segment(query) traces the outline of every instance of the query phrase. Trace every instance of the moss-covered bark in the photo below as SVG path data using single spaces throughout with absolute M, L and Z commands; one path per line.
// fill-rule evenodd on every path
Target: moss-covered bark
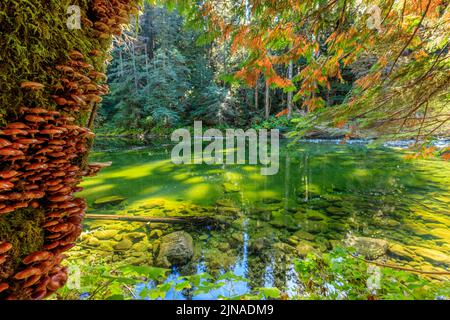
M 81 223 L 85 208 L 84 201 L 72 197 L 82 176 L 93 174 L 99 170 L 99 166 L 88 166 L 87 159 L 93 136 L 85 128 L 93 107 L 101 101 L 100 96 L 108 92 L 101 73 L 105 70 L 113 34 L 120 35 L 121 25 L 126 23 L 131 13 L 136 13 L 136 0 L 44 0 L 40 1 L 20 0 L 0 1 L 0 126 L 0 137 L 5 145 L 0 145 L 0 245 L 9 243 L 13 247 L 0 254 L 0 298 L 19 299 L 42 299 L 64 284 L 67 277 L 66 270 L 59 265 L 62 258 L 61 253 L 70 248 L 81 231 Z M 67 9 L 69 5 L 76 5 L 80 7 L 82 28 L 71 30 L 67 25 Z M 23 126 L 22 132 L 14 133 L 18 126 Z M 39 83 L 37 89 L 27 82 Z M 47 181 L 53 181 L 54 185 L 49 185 Z

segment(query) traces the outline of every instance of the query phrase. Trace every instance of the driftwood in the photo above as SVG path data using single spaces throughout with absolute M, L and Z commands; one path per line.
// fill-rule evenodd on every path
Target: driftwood
M 99 220 L 103 220 L 126 221 L 134 222 L 153 223 L 184 224 L 218 224 L 219 222 L 218 220 L 208 217 L 159 217 L 137 216 L 121 215 L 99 214 L 87 214 L 84 219 Z

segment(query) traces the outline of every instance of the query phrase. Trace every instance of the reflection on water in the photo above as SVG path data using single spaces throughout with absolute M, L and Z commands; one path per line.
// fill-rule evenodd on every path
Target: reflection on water
M 352 236 L 387 240 L 391 248 L 380 258 L 394 263 L 424 270 L 446 270 L 450 264 L 450 214 L 448 209 L 450 201 L 450 163 L 436 160 L 405 161 L 400 152 L 385 148 L 372 148 L 361 144 L 343 145 L 323 142 L 298 144 L 291 148 L 284 145 L 281 151 L 279 174 L 272 176 L 261 176 L 258 166 L 242 165 L 175 165 L 170 162 L 170 149 L 143 148 L 94 153 L 94 161 L 113 161 L 113 166 L 84 182 L 85 190 L 80 194 L 88 200 L 91 213 L 102 213 L 159 217 L 182 216 L 211 216 L 228 224 L 225 228 L 216 228 L 155 224 L 146 225 L 124 222 L 89 221 L 79 247 L 71 254 L 71 261 L 76 264 L 96 255 L 101 255 L 103 263 L 109 259 L 131 264 L 155 265 L 163 236 L 178 230 L 188 231 L 194 241 L 195 253 L 191 263 L 173 270 L 168 281 L 175 281 L 179 276 L 205 272 L 215 275 L 230 271 L 249 280 L 232 282 L 217 290 L 194 297 L 171 290 L 167 299 L 200 299 L 239 295 L 260 287 L 277 287 L 294 296 L 301 291 L 292 263 L 292 258 L 303 257 L 308 251 L 325 252 Z M 120 204 L 101 206 L 94 204 L 101 198 L 119 195 L 126 200 Z

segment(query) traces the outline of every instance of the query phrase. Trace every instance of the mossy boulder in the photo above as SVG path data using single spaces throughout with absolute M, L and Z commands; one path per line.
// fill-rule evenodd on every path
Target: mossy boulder
M 307 211 L 306 209 L 306 217 L 308 220 L 315 221 L 319 221 L 326 220 L 327 218 L 327 216 L 320 212 L 315 210 L 308 209 Z
M 373 260 L 385 255 L 388 249 L 389 245 L 388 241 L 381 239 L 372 238 L 366 237 L 352 237 L 346 240 L 347 245 L 356 249 L 358 254 L 364 255 L 367 259 Z
M 109 230 L 101 230 L 93 232 L 92 235 L 96 238 L 100 240 L 109 240 L 114 238 L 118 235 L 119 231 L 120 230 L 107 229 Z
M 219 207 L 217 208 L 217 212 L 219 215 L 230 216 L 235 216 L 239 215 L 240 211 L 238 208 L 232 207 Z
M 131 240 L 127 239 L 123 239 L 123 240 L 117 243 L 114 247 L 115 250 L 121 251 L 125 251 L 131 249 L 132 245 L 133 247 L 133 242 Z
M 233 248 L 236 248 L 241 245 L 244 241 L 244 237 L 242 233 L 238 232 L 235 232 L 231 234 L 231 238 L 229 242 L 230 244 Z
M 303 243 L 298 243 L 295 248 L 295 253 L 302 258 L 307 256 L 309 253 L 313 253 L 317 251 L 316 250 L 312 245 L 308 243 L 302 242 Z
M 174 265 L 182 266 L 188 263 L 192 258 L 194 254 L 194 250 L 193 241 L 191 235 L 184 231 L 179 231 L 167 235 L 161 238 L 161 243 L 158 256 L 156 260 L 156 264 L 161 267 L 170 267 Z
M 280 242 L 278 242 L 273 244 L 272 248 L 278 251 L 280 251 L 286 254 L 291 254 L 295 252 L 295 247 L 286 243 Z
M 133 242 L 136 242 L 137 240 L 141 240 L 145 238 L 146 236 L 147 235 L 143 232 L 131 232 L 123 235 L 123 238 L 127 239 Z
M 338 216 L 342 216 L 346 215 L 346 213 L 342 208 L 335 206 L 330 206 L 325 209 L 329 214 Z
M 294 235 L 296 237 L 299 239 L 307 240 L 312 241 L 315 239 L 315 236 L 312 234 L 303 230 L 299 230 L 295 232 Z
M 151 229 L 149 236 L 150 238 L 154 238 L 156 239 L 161 237 L 163 233 L 162 230 L 156 229 L 152 230 Z

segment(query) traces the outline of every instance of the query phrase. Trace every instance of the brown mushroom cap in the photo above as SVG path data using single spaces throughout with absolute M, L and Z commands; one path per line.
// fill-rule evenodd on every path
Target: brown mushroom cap
M 4 171 L 0 171 L 0 178 L 5 179 L 9 179 L 14 177 L 18 175 L 20 173 L 14 170 L 6 170 Z
M 13 248 L 12 244 L 8 242 L 4 242 L 0 244 L 0 254 L 3 254 L 7 252 Z
M 47 260 L 53 257 L 52 253 L 51 253 L 47 251 L 39 251 L 30 254 L 23 259 L 22 262 L 27 265 L 32 263 Z
M 23 123 L 19 122 L 15 122 L 7 124 L 6 128 L 11 129 L 31 129 L 28 126 Z
M 26 112 L 33 114 L 45 114 L 49 113 L 49 111 L 43 108 L 28 108 Z
M 21 156 L 25 154 L 21 151 L 16 149 L 10 148 L 6 147 L 8 148 L 4 148 L 0 149 L 0 156 Z
M 27 131 L 19 129 L 2 129 L 1 131 L 0 129 L 0 134 L 5 135 L 16 137 L 14 136 L 18 135 L 27 135 L 28 133 Z
M 11 145 L 11 142 L 5 139 L 0 138 L 0 148 L 3 148 Z
M 15 274 L 14 278 L 17 280 L 22 280 L 30 277 L 36 275 L 41 275 L 42 273 L 42 272 L 39 268 L 31 267 L 26 268 L 26 269 Z
M 27 115 L 26 117 L 25 115 L 25 120 L 29 121 L 27 122 L 35 123 L 46 122 L 46 121 L 43 117 L 36 115 Z
M 8 289 L 9 287 L 10 286 L 6 283 L 0 283 L 0 293 Z
M 44 85 L 40 83 L 36 82 L 29 81 L 25 81 L 20 84 L 20 87 L 23 88 L 34 90 L 40 90 L 44 88 Z

